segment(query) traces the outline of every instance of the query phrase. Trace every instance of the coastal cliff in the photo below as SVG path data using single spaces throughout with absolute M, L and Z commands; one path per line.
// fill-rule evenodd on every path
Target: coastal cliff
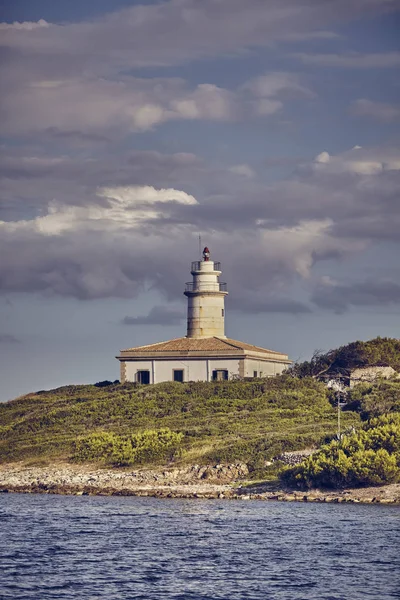
M 400 484 L 340 490 L 310 490 L 306 492 L 284 488 L 276 481 L 254 483 L 247 481 L 248 469 L 244 463 L 225 465 L 191 466 L 161 470 L 123 470 L 97 469 L 87 465 L 60 464 L 46 467 L 27 466 L 22 463 L 14 463 L 0 466 L 0 493 L 12 492 L 73 495 L 138 496 L 146 496 L 163 498 L 226 499 L 280 501 L 344 503 L 400 504 Z

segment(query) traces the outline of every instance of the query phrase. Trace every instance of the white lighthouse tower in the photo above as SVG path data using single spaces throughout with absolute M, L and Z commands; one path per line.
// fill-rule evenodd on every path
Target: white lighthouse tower
M 194 281 L 186 283 L 185 295 L 188 299 L 187 324 L 187 337 L 197 339 L 214 337 L 225 338 L 225 312 L 224 301 L 227 294 L 226 283 L 222 283 L 218 280 L 221 273 L 220 267 L 220 263 L 210 260 L 210 254 L 209 250 L 206 246 L 203 251 L 203 259 L 200 261 L 193 261 L 191 267 L 191 273 Z

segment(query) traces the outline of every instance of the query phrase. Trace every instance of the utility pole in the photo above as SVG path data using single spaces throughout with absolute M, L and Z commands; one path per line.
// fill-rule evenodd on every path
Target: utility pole
M 342 376 L 338 375 L 327 382 L 327 387 L 331 388 L 335 391 L 337 400 L 337 438 L 340 442 L 341 434 L 341 407 L 342 395 L 345 395 L 344 383 L 342 383 Z

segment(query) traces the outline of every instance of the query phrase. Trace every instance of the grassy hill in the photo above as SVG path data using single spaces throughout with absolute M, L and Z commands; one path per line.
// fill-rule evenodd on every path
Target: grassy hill
M 93 385 L 69 386 L 28 395 L 0 405 L 0 461 L 37 460 L 72 459 L 76 454 L 77 440 L 85 440 L 93 434 L 113 433 L 123 441 L 146 430 L 158 431 L 164 428 L 183 435 L 177 460 L 181 463 L 198 463 L 246 461 L 255 473 L 263 468 L 264 462 L 284 451 L 307 448 L 336 434 L 336 411 L 329 402 L 328 393 L 324 385 L 310 378 L 298 379 L 286 375 L 267 380 L 208 383 L 164 383 L 151 386 L 139 386 L 135 384 L 115 384 L 100 388 Z M 360 419 L 358 412 L 349 412 L 343 415 L 344 427 L 358 423 Z

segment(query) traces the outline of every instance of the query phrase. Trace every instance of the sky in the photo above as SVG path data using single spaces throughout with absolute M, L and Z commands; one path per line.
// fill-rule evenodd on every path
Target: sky
M 325 351 L 357 339 L 367 340 L 377 336 L 400 337 L 400 138 L 399 48 L 400 0 L 105 0 L 0 0 L 1 91 L 0 300 L 0 401 L 40 389 L 119 378 L 119 364 L 115 357 L 120 349 L 185 336 L 186 302 L 183 292 L 192 260 L 199 259 L 198 236 L 220 263 L 229 292 L 226 302 L 226 333 L 229 337 L 287 353 L 292 360 L 306 360 L 316 349 Z

